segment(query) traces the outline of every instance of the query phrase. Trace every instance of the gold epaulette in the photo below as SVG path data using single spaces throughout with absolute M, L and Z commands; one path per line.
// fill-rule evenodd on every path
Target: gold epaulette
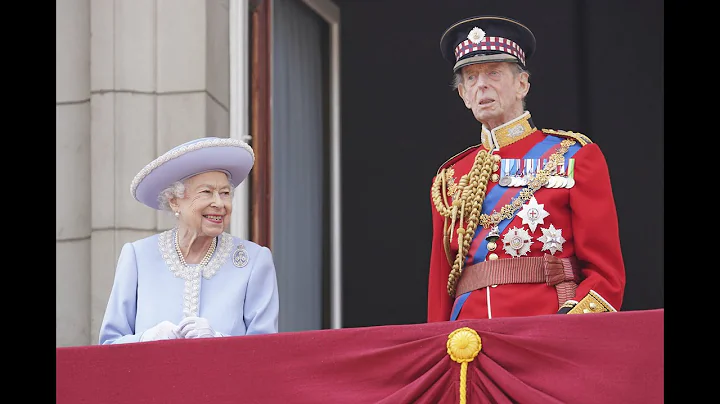
M 545 133 L 571 138 L 579 142 L 581 146 L 583 146 L 589 143 L 592 143 L 591 139 L 585 135 L 577 132 L 559 130 L 549 129 L 541 129 Z
M 452 164 L 453 164 L 470 152 L 482 145 L 479 144 L 477 145 L 471 146 L 459 153 L 458 153 L 447 160 L 438 168 L 437 173 L 438 174 L 445 168 L 446 168 Z
M 567 314 L 585 314 L 590 313 L 613 312 L 618 311 L 596 292 L 591 289 L 588 294 L 576 304 L 572 308 Z

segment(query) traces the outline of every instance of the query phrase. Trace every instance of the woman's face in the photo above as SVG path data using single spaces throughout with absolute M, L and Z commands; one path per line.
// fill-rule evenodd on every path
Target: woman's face
M 199 236 L 216 237 L 228 228 L 232 211 L 232 202 L 231 185 L 226 174 L 220 171 L 212 171 L 193 176 L 184 181 L 185 187 L 185 194 L 183 198 L 176 198 L 175 202 L 179 213 L 179 220 L 184 227 Z

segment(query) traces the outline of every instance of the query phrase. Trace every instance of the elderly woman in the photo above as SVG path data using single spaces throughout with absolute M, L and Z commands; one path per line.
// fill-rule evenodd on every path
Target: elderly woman
M 237 139 L 201 138 L 176 147 L 151 162 L 137 174 L 131 184 L 131 193 L 136 200 L 154 209 L 169 211 L 177 220 L 175 228 L 124 245 L 119 256 L 113 285 L 99 334 L 99 344 L 113 344 L 170 339 L 236 336 L 277 332 L 279 307 L 276 273 L 270 250 L 253 242 L 235 237 L 226 232 L 231 219 L 233 189 L 246 178 L 254 163 L 254 153 L 249 145 Z

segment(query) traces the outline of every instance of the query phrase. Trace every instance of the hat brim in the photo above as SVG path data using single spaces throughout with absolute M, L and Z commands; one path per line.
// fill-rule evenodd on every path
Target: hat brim
M 483 63 L 500 62 L 508 62 L 519 63 L 519 60 L 515 57 L 511 55 L 504 53 L 499 53 L 495 54 L 481 54 L 462 59 L 457 62 L 454 67 L 452 71 L 457 72 L 461 68 L 468 65 L 475 64 Z
M 465 65 L 459 65 L 454 50 L 459 43 L 467 38 L 468 33 L 473 27 L 478 27 L 484 30 L 487 36 L 498 36 L 513 41 L 522 47 L 525 61 L 514 59 L 515 62 L 526 68 L 527 62 L 535 52 L 536 44 L 535 36 L 529 28 L 514 19 L 500 16 L 475 16 L 458 21 L 445 30 L 440 39 L 440 48 L 443 58 L 450 62 L 454 71 Z M 480 51 L 479 55 L 488 56 L 493 56 L 492 51 Z M 479 54 L 468 53 L 463 59 L 470 59 Z M 498 60 L 481 59 L 480 63 L 494 61 Z M 514 58 L 514 56 L 504 52 L 496 52 L 500 54 L 506 54 Z
M 249 145 L 237 139 L 213 139 L 207 138 L 205 140 L 177 147 L 164 154 L 149 164 L 137 174 L 131 185 L 131 192 L 136 200 L 154 209 L 160 209 L 158 197 L 161 192 L 173 183 L 201 173 L 213 171 L 221 171 L 227 174 L 232 185 L 237 186 L 247 177 L 254 164 L 254 155 Z

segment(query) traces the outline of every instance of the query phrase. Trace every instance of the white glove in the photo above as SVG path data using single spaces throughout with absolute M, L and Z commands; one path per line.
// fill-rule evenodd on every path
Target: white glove
M 178 327 L 173 323 L 169 321 L 163 321 L 148 329 L 141 334 L 140 341 L 143 342 L 148 341 L 163 340 L 176 339 L 180 337 L 177 333 Z
M 216 332 L 211 327 L 208 320 L 202 317 L 195 317 L 193 316 L 184 318 L 178 325 L 178 334 L 180 338 L 186 338 L 190 339 L 195 338 L 201 338 L 216 337 Z

